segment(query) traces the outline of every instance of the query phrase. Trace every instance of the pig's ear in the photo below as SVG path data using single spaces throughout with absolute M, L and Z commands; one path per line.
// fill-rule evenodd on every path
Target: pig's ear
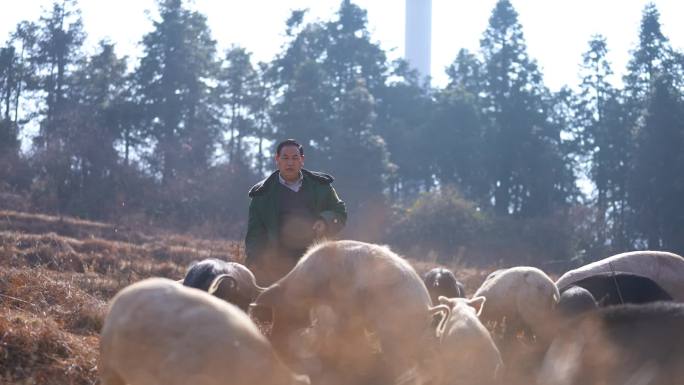
M 229 293 L 237 289 L 237 282 L 234 277 L 227 274 L 221 274 L 216 277 L 213 281 L 208 289 L 208 293 L 216 295 L 222 298 L 221 294 Z
M 469 300 L 467 300 L 467 304 L 472 307 L 476 310 L 478 316 L 480 315 L 483 309 L 486 299 L 484 296 L 479 296 L 473 298 Z

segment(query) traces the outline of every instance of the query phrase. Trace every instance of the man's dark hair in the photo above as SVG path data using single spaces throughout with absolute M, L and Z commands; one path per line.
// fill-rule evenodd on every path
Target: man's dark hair
M 276 152 L 277 155 L 280 156 L 281 151 L 283 147 L 288 146 L 296 146 L 301 156 L 305 155 L 304 154 L 304 151 L 302 145 L 297 142 L 296 140 L 292 139 L 288 139 L 281 142 L 277 145 Z

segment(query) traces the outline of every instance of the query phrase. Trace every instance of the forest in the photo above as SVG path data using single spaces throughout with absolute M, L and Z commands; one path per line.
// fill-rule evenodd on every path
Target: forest
M 445 87 L 432 87 L 402 60 L 390 61 L 368 30 L 366 11 L 349 0 L 342 0 L 336 13 L 325 21 L 305 22 L 306 10 L 294 10 L 282 26 L 288 40 L 271 61 L 254 63 L 248 47 L 234 46 L 221 53 L 204 16 L 181 0 L 159 0 L 151 31 L 139 39 L 143 55 L 137 59 L 117 55 L 115 44 L 103 40 L 93 55 L 83 48 L 86 35 L 76 0 L 55 1 L 38 20 L 21 21 L 0 48 L 0 208 L 109 222 L 121 228 L 160 228 L 206 238 L 242 240 L 246 227 L 249 188 L 273 170 L 273 143 L 293 137 L 305 145 L 306 167 L 330 173 L 351 214 L 344 238 L 386 243 L 417 259 L 487 266 L 506 262 L 559 268 L 633 249 L 656 249 L 684 253 L 684 54 L 673 48 L 662 31 L 657 7 L 652 3 L 643 8 L 637 42 L 620 83 L 607 56 L 611 45 L 601 34 L 592 36 L 581 59 L 579 82 L 551 92 L 535 59 L 528 54 L 523 28 L 510 1 L 497 1 L 476 53 L 462 48 L 446 71 L 450 80 Z

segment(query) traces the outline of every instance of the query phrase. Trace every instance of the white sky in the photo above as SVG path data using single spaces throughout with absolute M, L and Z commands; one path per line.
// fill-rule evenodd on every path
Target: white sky
M 610 60 L 616 73 L 621 74 L 629 57 L 629 52 L 637 42 L 641 13 L 648 0 L 511 0 L 519 15 L 531 57 L 537 60 L 543 71 L 547 86 L 555 90 L 566 84 L 574 87 L 578 82 L 578 72 L 582 53 L 586 51 L 591 34 L 601 33 L 607 38 Z M 233 44 L 245 47 L 256 60 L 267 61 L 274 57 L 284 42 L 285 21 L 292 9 L 310 8 L 309 20 L 332 18 L 341 0 L 194 0 L 194 7 L 207 16 L 214 37 L 222 50 Z M 432 63 L 433 85 L 442 86 L 446 81 L 444 70 L 454 59 L 458 50 L 464 47 L 476 52 L 496 0 L 433 0 Z M 107 38 L 116 43 L 118 53 L 137 58 L 140 52 L 137 42 L 152 28 L 146 9 L 156 14 L 155 0 L 79 0 L 85 28 L 89 38 L 86 46 L 94 48 L 100 39 Z M 404 55 L 404 0 L 352 0 L 368 11 L 369 28 L 373 40 L 379 42 L 392 60 Z M 20 20 L 37 20 L 41 13 L 41 8 L 50 6 L 52 0 L 0 0 L 0 41 L 5 39 Z M 662 30 L 676 49 L 684 50 L 684 24 L 680 21 L 684 12 L 684 0 L 653 0 L 661 14 Z

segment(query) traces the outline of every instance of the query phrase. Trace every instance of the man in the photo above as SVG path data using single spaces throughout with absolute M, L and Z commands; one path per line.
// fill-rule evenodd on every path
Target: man
M 304 148 L 295 140 L 289 139 L 277 144 L 275 159 L 278 170 L 262 181 L 253 186 L 249 192 L 250 199 L 248 226 L 245 242 L 246 252 L 246 264 L 255 274 L 260 285 L 269 284 L 285 275 L 315 240 L 338 233 L 345 225 L 347 217 L 345 204 L 339 197 L 331 185 L 333 178 L 329 175 L 304 169 Z

